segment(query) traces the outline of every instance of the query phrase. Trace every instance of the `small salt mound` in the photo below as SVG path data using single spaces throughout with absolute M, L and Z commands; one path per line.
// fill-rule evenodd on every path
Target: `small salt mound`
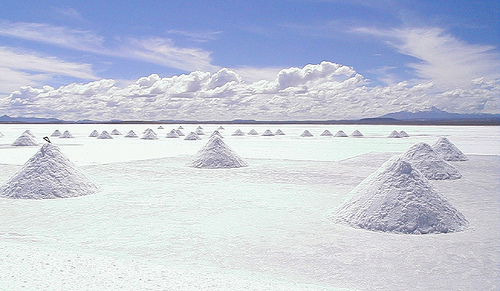
M 400 134 L 395 130 L 394 129 L 388 137 L 389 138 L 401 138 Z
M 405 137 L 409 137 L 409 135 L 403 130 L 402 129 L 399 133 L 400 137 L 404 138 Z
M 132 130 L 131 130 L 123 137 L 130 138 L 136 138 L 138 137 L 136 133 Z
M 222 126 L 219 126 L 218 129 L 219 130 L 223 130 L 226 129 Z
M 98 137 L 99 136 L 99 132 L 97 130 L 93 130 L 90 134 L 89 137 Z
M 64 133 L 60 135 L 59 138 L 74 138 L 74 136 L 67 130 L 63 132 Z
M 244 136 L 245 134 L 244 132 L 239 129 L 238 129 L 231 135 L 234 136 Z
M 263 136 L 273 136 L 275 135 L 271 130 L 267 129 L 262 135 Z
M 198 126 L 197 129 L 201 130 L 204 129 L 200 126 Z
M 253 129 L 249 131 L 248 134 L 249 135 L 259 135 L 257 131 Z
M 201 139 L 195 132 L 191 132 L 183 139 L 186 140 L 201 140 Z
M 32 136 L 25 132 L 15 140 L 11 145 L 14 146 L 38 146 L 38 143 L 36 142 Z
M 241 159 L 237 154 L 226 145 L 220 137 L 213 135 L 209 140 L 205 146 L 195 155 L 192 161 L 187 165 L 191 167 L 215 169 L 218 168 L 234 168 L 245 167 L 249 165 Z
M 467 227 L 468 221 L 457 209 L 453 207 L 445 197 L 434 190 L 431 184 L 420 172 L 398 156 L 395 156 L 385 163 L 375 172 L 365 179 L 351 191 L 331 217 L 334 222 L 348 225 L 357 228 L 379 231 L 412 234 L 445 233 L 462 231 Z
M 351 135 L 353 137 L 364 137 L 364 136 L 360 131 L 356 129 Z
M 177 135 L 181 136 L 185 136 L 185 135 L 181 130 L 177 129 L 175 130 L 177 134 Z
M 185 129 L 181 126 L 179 126 L 178 129 L 180 130 L 181 129 Z
M 320 135 L 321 136 L 333 136 L 333 134 L 327 129 L 323 131 Z
M 348 136 L 344 131 L 340 130 L 335 134 L 335 137 L 348 137 Z
M 275 135 L 287 135 L 280 129 L 278 129 L 275 133 Z
M 29 135 L 33 138 L 37 138 L 36 137 L 30 130 L 26 130 L 22 133 L 25 133 Z
M 437 154 L 445 160 L 448 161 L 467 161 L 468 159 L 463 153 L 460 149 L 459 149 L 445 137 L 441 137 L 432 147 L 432 148 L 436 154 Z
M 62 134 L 61 133 L 57 128 L 51 135 L 51 137 L 58 137 Z
M 49 143 L 45 143 L 40 149 L 7 183 L 0 188 L 0 196 L 8 198 L 21 199 L 46 199 L 75 197 L 92 194 L 98 192 L 98 187 L 62 153 L 58 147 Z
M 211 137 L 215 135 L 221 138 L 223 138 L 222 134 L 217 130 L 215 130 L 211 135 Z
M 147 130 L 143 135 L 141 138 L 141 139 L 148 140 L 157 140 L 158 138 L 157 134 L 152 130 Z
M 306 130 L 299 136 L 304 137 L 313 137 L 313 135 L 307 130 Z
M 111 135 L 123 135 L 116 129 L 114 129 L 111 133 Z
M 160 125 L 157 129 L 164 129 L 164 127 Z
M 197 135 L 205 135 L 204 131 L 202 129 L 198 129 L 195 131 Z
M 113 137 L 106 131 L 102 131 L 102 132 L 98 137 L 97 135 L 97 139 L 113 139 Z
M 172 129 L 169 133 L 168 132 L 166 138 L 179 138 L 179 136 L 175 130 L 176 129 Z
M 418 170 L 428 179 L 435 180 L 460 179 L 461 175 L 457 169 L 439 156 L 433 151 L 431 146 L 426 143 L 417 143 L 410 148 L 407 152 L 402 155 L 402 159 L 412 164 L 412 166 Z

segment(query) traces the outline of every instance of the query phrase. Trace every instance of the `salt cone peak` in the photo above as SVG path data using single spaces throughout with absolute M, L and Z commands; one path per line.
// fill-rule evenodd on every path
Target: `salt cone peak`
M 173 129 L 171 131 L 167 133 L 166 138 L 179 138 L 179 136 L 176 131 L 177 130 Z
M 238 129 L 231 135 L 234 136 L 244 136 L 245 134 L 242 130 Z
M 201 136 L 200 138 L 195 132 L 191 132 L 183 139 L 186 140 L 201 140 Z
M 154 140 L 158 139 L 158 137 L 156 133 L 152 130 L 149 130 L 145 131 L 145 132 L 141 138 L 141 139 L 148 140 Z
M 224 138 L 220 132 L 218 131 L 220 130 L 215 130 L 211 135 L 211 137 L 215 135 L 221 138 Z
M 51 135 L 51 137 L 58 137 L 62 134 L 61 133 L 57 128 Z
M 38 144 L 31 135 L 25 132 L 15 140 L 11 145 L 14 146 L 38 146 Z
M 93 130 L 89 135 L 89 137 L 98 137 L 99 136 L 99 132 L 97 130 Z
M 177 135 L 181 136 L 185 136 L 185 134 L 179 129 L 174 130 L 176 131 Z
M 409 135 L 403 130 L 402 129 L 399 133 L 400 137 L 404 138 L 405 137 L 409 137 Z
M 195 133 L 198 135 L 205 135 L 204 131 L 200 128 L 199 128 L 197 129 L 196 129 Z
M 123 137 L 130 138 L 136 138 L 138 137 L 136 133 L 132 130 L 131 130 Z
M 445 233 L 463 231 L 468 225 L 468 221 L 456 208 L 452 206 L 445 196 L 437 192 L 423 174 L 398 155 L 389 160 L 352 190 L 331 217 L 334 222 L 348 225 L 353 227 L 377 231 L 412 234 Z
M 164 127 L 160 125 L 160 126 L 156 128 L 158 129 L 164 129 Z
M 401 138 L 400 134 L 395 130 L 394 129 L 388 137 L 389 138 Z
M 351 135 L 353 137 L 364 137 L 364 136 L 360 131 L 356 129 Z
M 248 133 L 248 135 L 259 135 L 257 131 L 255 129 L 251 129 Z
M 45 143 L 38 152 L 25 163 L 23 167 L 0 188 L 0 196 L 5 198 L 28 199 L 41 199 L 66 198 L 87 195 L 95 193 L 99 190 L 97 186 L 62 153 L 58 147 L 50 143 Z
M 32 130 L 26 130 L 22 133 L 25 133 L 31 136 L 33 139 L 37 137 L 30 131 Z
M 313 136 L 308 130 L 304 130 L 304 132 L 299 136 L 304 137 L 313 137 Z
M 348 136 L 343 130 L 339 130 L 335 135 L 335 137 L 348 137 Z
M 412 166 L 419 170 L 427 179 L 436 180 L 459 179 L 462 177 L 457 169 L 435 153 L 430 145 L 422 142 L 414 145 L 406 152 L 402 156 L 403 160 L 410 162 Z
M 97 135 L 97 139 L 113 139 L 113 138 L 105 129 L 98 137 Z
M 195 155 L 193 160 L 187 165 L 191 167 L 212 169 L 223 168 L 234 168 L 245 167 L 249 165 L 241 159 L 234 151 L 227 146 L 221 138 L 215 135 L 210 138 L 205 146 Z
M 114 135 L 122 135 L 122 133 L 121 133 L 116 129 L 115 129 L 109 134 Z
M 61 138 L 74 138 L 74 136 L 68 131 L 70 130 L 66 130 L 58 137 Z
M 436 154 L 437 154 L 445 160 L 448 161 L 467 161 L 468 159 L 461 150 L 445 137 L 440 137 L 436 143 L 432 146 L 432 148 Z
M 281 129 L 277 129 L 279 130 L 276 130 L 275 135 L 286 135 Z
M 262 135 L 263 136 L 275 136 L 275 135 L 271 130 L 267 129 L 267 131 L 266 129 Z
M 327 129 L 323 131 L 320 135 L 321 136 L 333 136 L 333 134 Z

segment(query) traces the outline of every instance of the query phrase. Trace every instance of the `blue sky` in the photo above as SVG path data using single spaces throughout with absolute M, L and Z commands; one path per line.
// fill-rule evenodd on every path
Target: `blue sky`
M 49 117 L 68 119 L 219 119 L 249 118 L 265 120 L 278 119 L 330 119 L 372 117 L 398 110 L 416 110 L 431 106 L 454 112 L 499 113 L 499 1 L 400 1 L 329 0 L 291 1 L 3 1 L 0 6 L 0 109 L 7 115 Z

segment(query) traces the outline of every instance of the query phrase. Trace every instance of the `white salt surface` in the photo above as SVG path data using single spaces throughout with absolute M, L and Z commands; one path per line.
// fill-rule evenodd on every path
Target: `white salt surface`
M 432 149 L 441 157 L 445 160 L 448 161 L 464 161 L 468 160 L 467 158 L 460 149 L 458 149 L 450 140 L 445 137 L 440 137 L 437 142 L 433 144 Z
M 225 141 L 251 166 L 242 168 L 201 170 L 184 166 L 204 143 L 165 138 L 151 141 L 132 139 L 97 140 L 86 136 L 95 127 L 101 132 L 107 125 L 67 125 L 77 139 L 55 139 L 60 149 L 102 188 L 97 194 L 65 199 L 36 200 L 0 199 L 0 289 L 9 290 L 204 290 L 271 290 L 309 290 L 328 288 L 345 288 L 353 290 L 498 290 L 500 286 L 500 203 L 498 199 L 500 175 L 499 127 L 410 126 L 398 128 L 411 132 L 411 137 L 403 139 L 386 139 L 391 126 L 342 125 L 349 133 L 358 128 L 366 137 L 362 139 L 326 139 L 319 136 L 325 125 L 278 125 L 289 135 L 273 137 L 226 136 Z M 470 226 L 462 232 L 443 234 L 411 235 L 376 232 L 334 224 L 327 218 L 346 195 L 395 153 L 401 153 L 417 142 L 433 143 L 444 134 L 469 157 L 469 161 L 451 163 L 464 175 L 460 180 L 434 180 L 430 183 L 469 219 Z M 27 125 L 0 125 L 0 131 L 6 135 L 0 143 L 0 184 L 4 184 L 40 148 L 36 147 L 10 147 L 11 143 Z M 226 125 L 226 132 L 275 129 L 272 125 Z M 57 125 L 35 125 L 29 127 L 36 135 L 45 136 L 54 131 Z M 156 125 L 117 125 L 120 131 L 134 130 L 139 132 Z M 315 137 L 305 139 L 299 137 L 306 127 Z M 183 124 L 187 132 L 194 131 L 197 125 Z M 216 125 L 204 125 L 207 131 L 216 130 Z

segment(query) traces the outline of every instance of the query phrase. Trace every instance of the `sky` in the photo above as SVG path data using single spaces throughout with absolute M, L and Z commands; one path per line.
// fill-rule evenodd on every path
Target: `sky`
M 244 119 L 267 120 L 322 120 L 376 117 L 390 112 L 424 110 L 432 106 L 451 112 L 464 113 L 500 113 L 500 32 L 498 0 L 470 1 L 357 0 L 155 1 L 19 1 L 3 0 L 0 4 L 0 115 L 54 118 L 66 120 L 223 120 Z

